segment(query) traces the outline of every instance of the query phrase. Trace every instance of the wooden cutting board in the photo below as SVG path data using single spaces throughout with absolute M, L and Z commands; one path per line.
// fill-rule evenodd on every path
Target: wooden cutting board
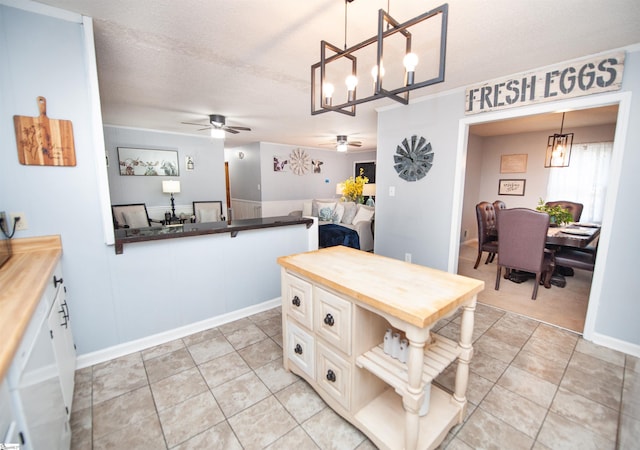
M 69 166 L 76 166 L 76 161 L 74 143 L 72 122 L 68 120 L 49 119 L 46 114 L 46 99 L 40 95 L 37 99 L 40 115 L 36 117 L 14 115 L 14 122 L 19 162 L 24 165 Z

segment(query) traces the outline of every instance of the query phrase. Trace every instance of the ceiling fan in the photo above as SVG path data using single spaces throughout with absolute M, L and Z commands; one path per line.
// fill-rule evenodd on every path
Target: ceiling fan
M 211 131 L 211 136 L 217 138 L 224 138 L 224 133 L 227 132 L 234 134 L 237 134 L 241 131 L 251 131 L 251 128 L 239 126 L 227 126 L 225 116 L 216 114 L 211 114 L 213 115 L 209 115 L 209 124 L 186 122 L 180 122 L 183 124 L 201 126 L 205 127 L 196 131 L 200 131 L 208 129 L 212 130 Z
M 362 147 L 362 141 L 349 141 L 347 135 L 337 135 L 335 142 L 331 142 L 321 145 L 329 145 L 334 146 L 338 152 L 346 152 L 349 146 L 356 147 Z

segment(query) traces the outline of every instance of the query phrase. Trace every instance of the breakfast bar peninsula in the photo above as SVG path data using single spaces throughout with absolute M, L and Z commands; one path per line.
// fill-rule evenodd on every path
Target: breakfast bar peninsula
M 471 343 L 477 294 L 484 289 L 484 282 L 434 269 L 340 246 L 277 258 L 281 268 L 284 367 L 305 379 L 334 410 L 366 434 L 379 448 L 398 449 L 428 449 L 438 447 L 451 428 L 463 420 L 467 405 L 466 392 L 473 349 Z M 460 336 L 458 343 L 432 333 L 431 328 L 441 319 L 454 314 L 462 308 Z M 449 393 L 430 383 L 455 360 L 458 361 L 454 393 Z M 405 336 L 408 343 L 407 357 L 394 357 L 383 342 L 388 330 L 397 336 Z

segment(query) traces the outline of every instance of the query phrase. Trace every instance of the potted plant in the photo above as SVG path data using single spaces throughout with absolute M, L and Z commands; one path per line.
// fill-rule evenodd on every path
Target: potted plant
M 341 184 L 343 197 L 342 198 L 343 201 L 352 201 L 358 203 L 364 203 L 363 190 L 364 186 L 369 180 L 364 174 L 364 169 L 361 167 L 359 176 L 355 177 L 351 177 L 346 180 Z
M 536 208 L 537 211 L 546 212 L 550 217 L 550 226 L 556 226 L 568 223 L 573 222 L 573 215 L 569 211 L 569 210 L 558 205 L 554 206 L 549 206 L 545 204 L 541 197 Z

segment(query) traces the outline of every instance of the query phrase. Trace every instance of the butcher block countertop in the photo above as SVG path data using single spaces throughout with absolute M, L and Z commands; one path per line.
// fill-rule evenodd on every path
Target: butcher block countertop
M 386 257 L 341 246 L 336 246 L 309 252 L 280 257 L 277 261 L 284 268 L 346 295 L 420 328 L 425 328 L 436 322 L 484 289 L 484 282 L 482 281 Z
M 13 255 L 0 270 L 0 381 L 4 378 L 32 316 L 44 292 L 46 286 L 62 253 L 61 236 L 48 236 L 43 237 L 12 239 Z

